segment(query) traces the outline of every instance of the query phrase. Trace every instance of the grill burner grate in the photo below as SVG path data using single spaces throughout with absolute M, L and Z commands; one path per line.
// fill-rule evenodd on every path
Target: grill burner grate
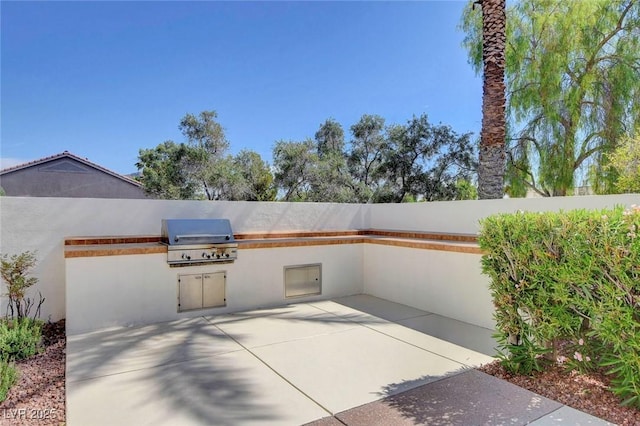
M 161 241 L 168 246 L 167 262 L 171 266 L 178 266 L 216 262 L 233 262 L 237 257 L 237 245 L 235 241 L 229 220 L 225 219 L 164 219 L 162 222 Z

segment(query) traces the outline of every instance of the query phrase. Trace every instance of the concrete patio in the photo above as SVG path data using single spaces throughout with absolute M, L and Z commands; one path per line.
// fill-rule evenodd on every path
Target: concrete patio
M 323 425 L 458 424 L 532 424 L 536 425 L 569 424 L 598 425 L 607 423 L 477 371 L 473 367 L 491 361 L 493 342 L 489 330 L 367 295 L 327 300 L 211 317 L 201 317 L 138 327 L 70 336 L 67 345 L 67 425 L 87 425 L 145 424 L 154 425 L 233 425 L 256 424 L 298 425 L 312 422 Z

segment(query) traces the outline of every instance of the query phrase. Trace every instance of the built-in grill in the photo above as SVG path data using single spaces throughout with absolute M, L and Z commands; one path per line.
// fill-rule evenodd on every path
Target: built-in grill
M 162 224 L 161 237 L 163 243 L 168 245 L 167 263 L 171 266 L 178 266 L 216 262 L 233 262 L 237 257 L 237 247 L 229 220 L 225 219 L 163 219 Z

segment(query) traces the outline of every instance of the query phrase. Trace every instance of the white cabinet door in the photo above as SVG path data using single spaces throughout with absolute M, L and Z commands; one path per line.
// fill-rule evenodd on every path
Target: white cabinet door
M 202 289 L 203 308 L 223 306 L 226 306 L 225 291 L 226 272 L 218 272 L 216 273 L 207 273 L 203 274 Z
M 202 274 L 194 274 L 192 275 L 179 275 L 178 279 L 179 283 L 178 308 L 178 312 L 195 309 L 201 309 L 203 300 L 202 296 L 203 292 L 203 285 Z

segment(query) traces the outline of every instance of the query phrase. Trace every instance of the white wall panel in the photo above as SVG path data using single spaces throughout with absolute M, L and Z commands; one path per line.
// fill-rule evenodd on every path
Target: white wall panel
M 12 254 L 37 249 L 38 264 L 34 274 L 39 280 L 32 293 L 40 290 L 47 301 L 43 304 L 42 318 L 56 320 L 83 309 L 67 304 L 85 302 L 87 298 L 100 295 L 112 285 L 118 292 L 114 299 L 128 309 L 134 301 L 124 298 L 131 291 L 124 277 L 106 279 L 97 273 L 90 275 L 88 271 L 66 270 L 63 241 L 67 236 L 158 235 L 162 218 L 195 218 L 222 217 L 230 219 L 235 233 L 310 230 L 388 229 L 477 234 L 479 219 L 497 212 L 567 210 L 578 208 L 608 208 L 618 205 L 640 204 L 640 194 L 611 196 L 593 196 L 372 205 L 318 203 L 236 202 L 56 198 L 0 197 L 0 253 Z M 472 279 L 479 282 L 484 280 L 474 262 L 460 261 L 464 267 L 425 271 L 423 263 L 456 262 L 447 259 L 473 258 L 473 255 L 367 245 L 239 250 L 247 262 L 238 261 L 233 267 L 235 280 L 248 280 L 244 285 L 228 286 L 228 296 L 250 289 L 243 299 L 252 303 L 278 303 L 282 301 L 282 266 L 323 262 L 323 296 L 329 297 L 354 293 L 356 288 L 368 288 L 376 295 L 416 306 L 412 301 L 433 298 L 433 292 L 420 293 L 423 289 L 406 281 L 399 286 L 406 291 L 391 294 L 388 285 L 394 283 L 386 268 L 394 269 L 394 261 L 403 266 L 398 274 L 419 282 L 429 276 L 427 289 L 444 286 L 436 299 L 452 308 L 453 293 L 446 289 L 454 283 L 467 293 L 470 289 L 460 284 Z M 165 255 L 145 255 L 145 259 L 136 268 L 165 283 L 167 273 L 161 273 L 153 256 Z M 125 275 L 138 256 L 117 256 L 110 260 L 110 267 Z M 105 267 L 95 263 L 105 258 L 67 259 L 67 265 L 96 266 L 98 272 Z M 151 301 L 160 302 L 160 309 L 165 309 L 166 297 L 153 295 L 149 300 L 138 300 L 150 316 Z M 65 290 L 65 277 L 72 277 L 74 289 L 71 293 Z M 465 311 L 473 308 L 463 301 L 454 303 Z M 466 314 L 446 312 L 448 316 L 463 319 Z M 93 282 L 106 287 L 102 290 L 91 290 Z M 0 312 L 5 312 L 6 300 L 0 299 Z M 75 288 L 83 279 L 88 289 Z M 468 304 L 473 305 L 475 294 L 471 291 Z M 172 280 L 171 292 L 175 300 L 175 284 Z M 398 255 L 398 250 L 415 253 Z M 486 305 L 486 294 L 480 303 Z M 324 262 L 334 265 L 328 269 Z M 345 251 L 351 254 L 342 257 Z
M 640 194 L 627 194 L 623 195 L 589 196 L 488 200 L 480 200 L 395 204 L 372 204 L 367 216 L 369 227 L 375 229 L 411 230 L 452 233 L 475 234 L 479 231 L 479 220 L 496 213 L 513 213 L 519 210 L 528 211 L 551 211 L 581 209 L 595 209 L 612 208 L 616 205 L 630 206 L 633 204 L 640 205 Z
M 238 250 L 238 260 L 232 263 L 171 268 L 166 264 L 166 254 L 155 254 L 74 258 L 66 259 L 66 287 L 67 301 L 66 318 L 67 334 L 75 334 L 100 329 L 173 320 L 188 317 L 226 313 L 249 309 L 358 294 L 363 293 L 363 244 L 348 245 Z M 178 313 L 177 302 L 178 274 L 193 274 L 214 273 L 226 270 L 226 306 Z M 321 295 L 285 300 L 284 289 L 284 266 L 322 262 L 323 286 Z
M 174 218 L 204 218 L 217 217 L 230 219 L 234 233 L 259 231 L 302 230 L 340 230 L 364 228 L 364 215 L 367 205 L 324 203 L 237 202 L 115 199 L 20 197 L 0 197 L 0 253 L 12 254 L 36 249 L 38 262 L 34 274 L 40 281 L 34 288 L 34 292 L 41 291 L 46 300 L 42 308 L 42 319 L 58 320 L 65 317 L 65 284 L 64 238 L 74 236 L 159 235 L 161 219 Z M 6 300 L 0 298 L 0 312 L 5 312 Z
M 481 255 L 433 250 L 426 250 L 371 244 L 364 244 L 364 292 L 371 295 L 491 329 L 494 329 L 493 306 L 488 287 L 489 281 L 487 277 L 481 274 L 480 263 Z

